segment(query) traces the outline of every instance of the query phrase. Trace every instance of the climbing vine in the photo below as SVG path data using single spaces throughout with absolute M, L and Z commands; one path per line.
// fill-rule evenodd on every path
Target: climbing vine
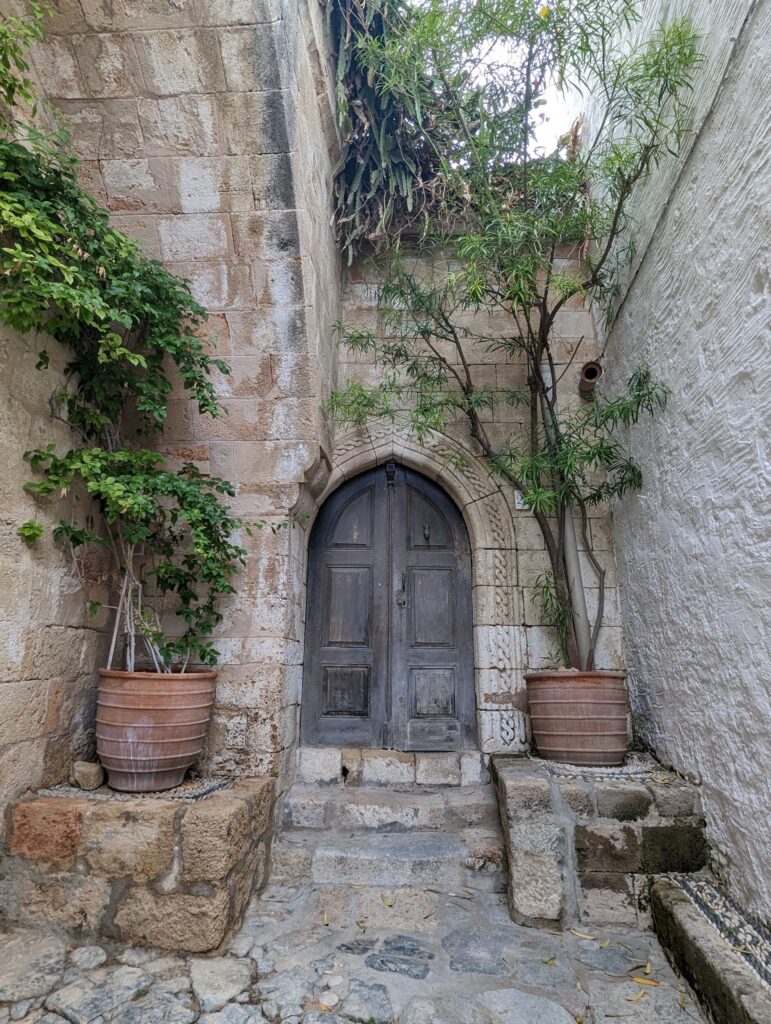
M 59 523 L 52 533 L 78 553 L 87 545 L 105 549 L 112 559 L 117 597 L 111 657 L 122 635 L 126 668 L 133 670 L 139 657 L 157 669 L 185 668 L 190 661 L 213 665 L 218 657 L 210 636 L 221 617 L 218 600 L 233 591 L 232 580 L 246 553 L 232 538 L 242 525 L 223 500 L 234 493 L 230 482 L 204 475 L 193 463 L 170 470 L 161 455 L 136 441 L 163 429 L 175 378 L 205 415 L 221 415 L 212 373 L 229 373 L 227 364 L 209 354 L 201 335 L 207 312 L 193 299 L 188 284 L 145 255 L 138 243 L 110 226 L 108 213 L 77 182 L 78 161 L 67 148 L 66 134 L 32 124 L 37 98 L 25 54 L 43 32 L 44 5 L 32 2 L 25 17 L 0 16 L 0 90 L 6 106 L 0 121 L 0 321 L 17 331 L 54 338 L 66 351 L 65 382 L 51 397 L 51 415 L 68 423 L 79 443 L 63 455 L 51 443 L 26 454 L 39 477 L 25 486 L 39 501 L 73 497 L 73 514 Z M 43 537 L 44 527 L 35 518 L 17 529 L 21 538 L 31 544 Z M 166 635 L 163 622 L 170 611 L 183 623 L 182 636 Z M 87 496 L 101 515 L 78 516 L 76 499 Z M 37 367 L 45 371 L 50 356 L 43 345 Z

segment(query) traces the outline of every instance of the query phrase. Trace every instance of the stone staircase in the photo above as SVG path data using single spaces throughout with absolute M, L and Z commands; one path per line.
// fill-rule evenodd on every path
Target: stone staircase
M 339 885 L 430 888 L 445 892 L 464 889 L 497 892 L 506 891 L 506 856 L 495 792 L 490 784 L 480 755 L 405 754 L 388 751 L 348 751 L 304 749 L 301 753 L 298 779 L 286 798 L 283 829 L 273 845 L 271 881 L 280 884 Z

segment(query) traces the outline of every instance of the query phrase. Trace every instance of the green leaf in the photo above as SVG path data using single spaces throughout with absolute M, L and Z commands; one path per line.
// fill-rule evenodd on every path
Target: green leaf
M 18 536 L 22 538 L 28 545 L 32 545 L 43 537 L 45 531 L 42 525 L 35 520 L 28 520 L 19 527 L 16 532 Z

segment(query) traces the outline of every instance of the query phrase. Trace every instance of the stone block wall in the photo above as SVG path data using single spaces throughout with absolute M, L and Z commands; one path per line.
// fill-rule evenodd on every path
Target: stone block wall
M 43 795 L 23 800 L 12 808 L 7 850 L 0 869 L 0 920 L 53 927 L 85 939 L 98 937 L 166 949 L 199 952 L 215 949 L 240 923 L 241 915 L 253 891 L 266 882 L 272 822 L 273 779 L 243 779 L 235 785 L 196 800 L 132 798 L 106 799 L 102 795 Z
M 648 923 L 648 890 L 651 877 L 671 872 L 692 873 L 705 867 L 708 854 L 699 794 L 695 787 L 648 759 L 636 774 L 609 773 L 605 776 L 575 769 L 560 777 L 558 765 L 553 770 L 528 760 L 494 756 L 493 766 L 508 857 L 509 880 L 508 895 L 510 912 L 516 922 L 541 926 L 568 926 L 575 923 L 622 924 Z
M 73 759 L 92 756 L 94 742 L 92 732 L 96 683 L 94 667 L 105 658 L 105 611 L 94 618 L 87 613 L 87 600 L 104 600 L 107 595 L 101 567 L 96 559 L 80 566 L 87 583 L 85 593 L 72 571 L 70 555 L 52 540 L 50 531 L 60 518 L 70 518 L 68 501 L 42 507 L 23 491 L 23 483 L 35 477 L 23 456 L 24 451 L 56 441 L 65 451 L 71 440 L 68 429 L 50 417 L 49 398 L 62 384 L 65 353 L 52 339 L 19 335 L 0 327 L 0 458 L 4 470 L 0 479 L 0 653 L 0 835 L 6 807 L 28 788 L 65 781 Z M 35 517 L 47 528 L 46 538 L 29 547 L 15 534 L 20 524 Z M 34 368 L 42 348 L 48 352 L 51 366 L 43 372 Z
M 614 510 L 623 621 L 635 720 L 640 736 L 662 760 L 700 779 L 716 867 L 731 883 L 733 894 L 759 917 L 771 921 L 771 854 L 764 825 L 771 819 L 771 793 L 765 768 L 771 761 L 771 702 L 769 690 L 767 491 L 771 409 L 768 315 L 768 196 L 771 177 L 765 141 L 771 110 L 764 45 L 771 27 L 771 3 L 740 0 L 713 5 L 682 0 L 647 5 L 647 24 L 684 12 L 694 20 L 705 59 L 694 94 L 694 134 L 682 159 L 667 162 L 639 193 L 638 261 L 607 343 L 606 366 L 620 379 L 643 359 L 673 389 L 666 413 L 636 429 L 629 447 L 645 473 L 643 493 L 629 497 Z
M 194 460 L 206 471 L 232 479 L 236 486 L 235 512 L 265 526 L 253 537 L 241 538 L 250 555 L 219 634 L 222 665 L 205 769 L 218 774 L 290 774 L 299 718 L 306 531 L 301 524 L 284 528 L 305 484 L 327 463 L 330 432 L 323 409 L 335 373 L 331 326 L 339 314 L 339 266 L 331 225 L 331 170 L 336 141 L 323 10 L 316 0 L 258 0 L 242 3 L 183 0 L 173 3 L 144 0 L 110 4 L 87 0 L 59 0 L 34 56 L 34 69 L 47 99 L 62 113 L 81 161 L 83 182 L 111 212 L 113 225 L 140 239 L 146 252 L 189 280 L 196 297 L 210 312 L 206 331 L 217 353 L 229 361 L 233 373 L 216 381 L 227 415 L 215 421 L 200 416 L 179 390 L 173 394 L 162 447 L 171 460 Z

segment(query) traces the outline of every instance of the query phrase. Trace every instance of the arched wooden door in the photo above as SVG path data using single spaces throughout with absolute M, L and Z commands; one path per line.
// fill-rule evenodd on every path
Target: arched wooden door
M 405 750 L 442 751 L 476 747 L 472 625 L 470 544 L 462 516 L 443 491 L 429 480 L 397 463 L 388 463 L 347 482 L 326 501 L 313 528 L 310 545 L 301 736 L 307 745 L 348 745 Z

